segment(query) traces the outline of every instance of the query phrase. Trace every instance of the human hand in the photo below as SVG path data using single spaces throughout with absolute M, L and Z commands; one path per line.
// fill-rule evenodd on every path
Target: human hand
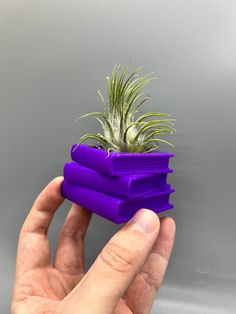
M 58 177 L 48 184 L 37 198 L 24 223 L 19 236 L 17 255 L 15 280 L 12 303 L 12 314 L 91 314 L 106 314 L 110 313 L 123 314 L 138 313 L 142 314 L 149 313 L 156 294 L 161 284 L 173 246 L 175 231 L 175 223 L 171 218 L 166 217 L 159 220 L 157 215 L 151 211 L 142 209 L 136 213 L 131 221 L 126 224 L 122 229 L 111 238 L 86 274 L 84 268 L 84 237 L 91 218 L 91 213 L 77 205 L 73 204 L 61 230 L 54 264 L 51 263 L 49 243 L 47 235 L 48 229 L 54 214 L 63 201 L 60 190 L 63 177 Z

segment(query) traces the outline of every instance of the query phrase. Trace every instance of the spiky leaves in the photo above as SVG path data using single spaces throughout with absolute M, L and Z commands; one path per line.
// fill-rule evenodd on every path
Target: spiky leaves
M 102 101 L 104 112 L 94 112 L 86 114 L 78 118 L 77 120 L 85 117 L 92 116 L 99 122 L 103 130 L 103 134 L 87 134 L 81 137 L 79 144 L 89 140 L 95 140 L 100 148 L 110 151 L 141 153 L 145 153 L 159 148 L 161 142 L 162 143 L 173 146 L 172 144 L 160 137 L 170 134 L 174 134 L 173 122 L 175 118 L 166 113 L 155 112 L 145 113 L 136 117 L 139 112 L 140 107 L 147 101 L 152 98 L 143 92 L 144 87 L 150 83 L 154 78 L 152 73 L 144 76 L 140 76 L 140 72 L 141 68 L 139 68 L 127 77 L 127 66 L 122 72 L 120 64 L 115 66 L 110 77 L 106 77 L 107 82 L 108 96 L 106 101 L 100 90 L 98 93 Z

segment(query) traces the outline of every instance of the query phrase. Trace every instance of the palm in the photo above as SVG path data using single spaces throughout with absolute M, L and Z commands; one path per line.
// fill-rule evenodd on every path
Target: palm
M 52 267 L 48 267 L 44 269 L 35 270 L 25 274 L 18 283 L 18 288 L 16 288 L 20 290 L 23 288 L 25 292 L 24 298 L 20 304 L 19 309 L 19 313 L 29 314 L 31 313 L 36 314 L 50 314 L 54 312 L 59 302 L 65 298 L 70 292 L 79 282 L 83 277 L 84 273 L 77 275 L 70 275 L 64 274 L 60 271 Z M 122 298 L 117 306 L 116 313 L 120 313 L 125 314 L 132 313 L 124 300 Z
M 21 310 L 20 312 L 27 314 L 34 313 L 41 314 L 52 313 L 56 307 L 59 301 L 63 299 L 74 287 L 81 279 L 83 276 L 83 274 L 72 276 L 74 275 L 70 275 L 64 274 L 60 271 L 52 267 L 45 267 L 47 268 L 33 270 L 26 273 L 24 275 L 19 281 L 16 286 L 15 289 L 22 292 L 22 300 L 23 301 L 19 302 Z

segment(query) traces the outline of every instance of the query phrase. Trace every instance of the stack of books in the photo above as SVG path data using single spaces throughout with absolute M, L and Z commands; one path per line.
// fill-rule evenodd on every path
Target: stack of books
M 79 145 L 73 144 L 71 151 L 72 162 L 66 163 L 64 167 L 64 180 L 62 184 L 62 193 L 64 197 L 105 218 L 116 223 L 123 223 L 129 220 L 138 209 L 147 208 L 159 213 L 173 208 L 173 205 L 169 203 L 170 194 L 175 191 L 167 182 L 167 178 L 168 174 L 174 172 L 169 167 L 169 159 L 175 155 L 161 152 L 147 153 L 140 153 L 108 152 L 104 150 L 84 145 Z

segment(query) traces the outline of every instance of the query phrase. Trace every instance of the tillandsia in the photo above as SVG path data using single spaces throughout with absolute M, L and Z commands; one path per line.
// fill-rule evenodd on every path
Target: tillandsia
M 76 119 L 76 121 L 84 117 L 93 116 L 101 126 L 103 130 L 103 134 L 99 133 L 95 134 L 87 134 L 83 135 L 74 150 L 82 143 L 88 140 L 94 140 L 97 144 L 97 148 L 103 149 L 109 151 L 138 153 L 147 153 L 158 149 L 162 143 L 172 146 L 174 145 L 162 138 L 167 135 L 173 135 L 176 131 L 173 126 L 173 122 L 177 119 L 167 113 L 157 112 L 141 113 L 140 108 L 145 102 L 151 100 L 151 97 L 143 91 L 144 87 L 148 85 L 154 78 L 153 73 L 143 76 L 140 75 L 141 68 L 136 69 L 131 75 L 127 76 L 128 66 L 122 71 L 121 65 L 117 64 L 113 69 L 111 76 L 106 76 L 108 93 L 106 101 L 100 90 L 98 92 L 103 105 L 103 112 L 94 112 L 86 114 Z

